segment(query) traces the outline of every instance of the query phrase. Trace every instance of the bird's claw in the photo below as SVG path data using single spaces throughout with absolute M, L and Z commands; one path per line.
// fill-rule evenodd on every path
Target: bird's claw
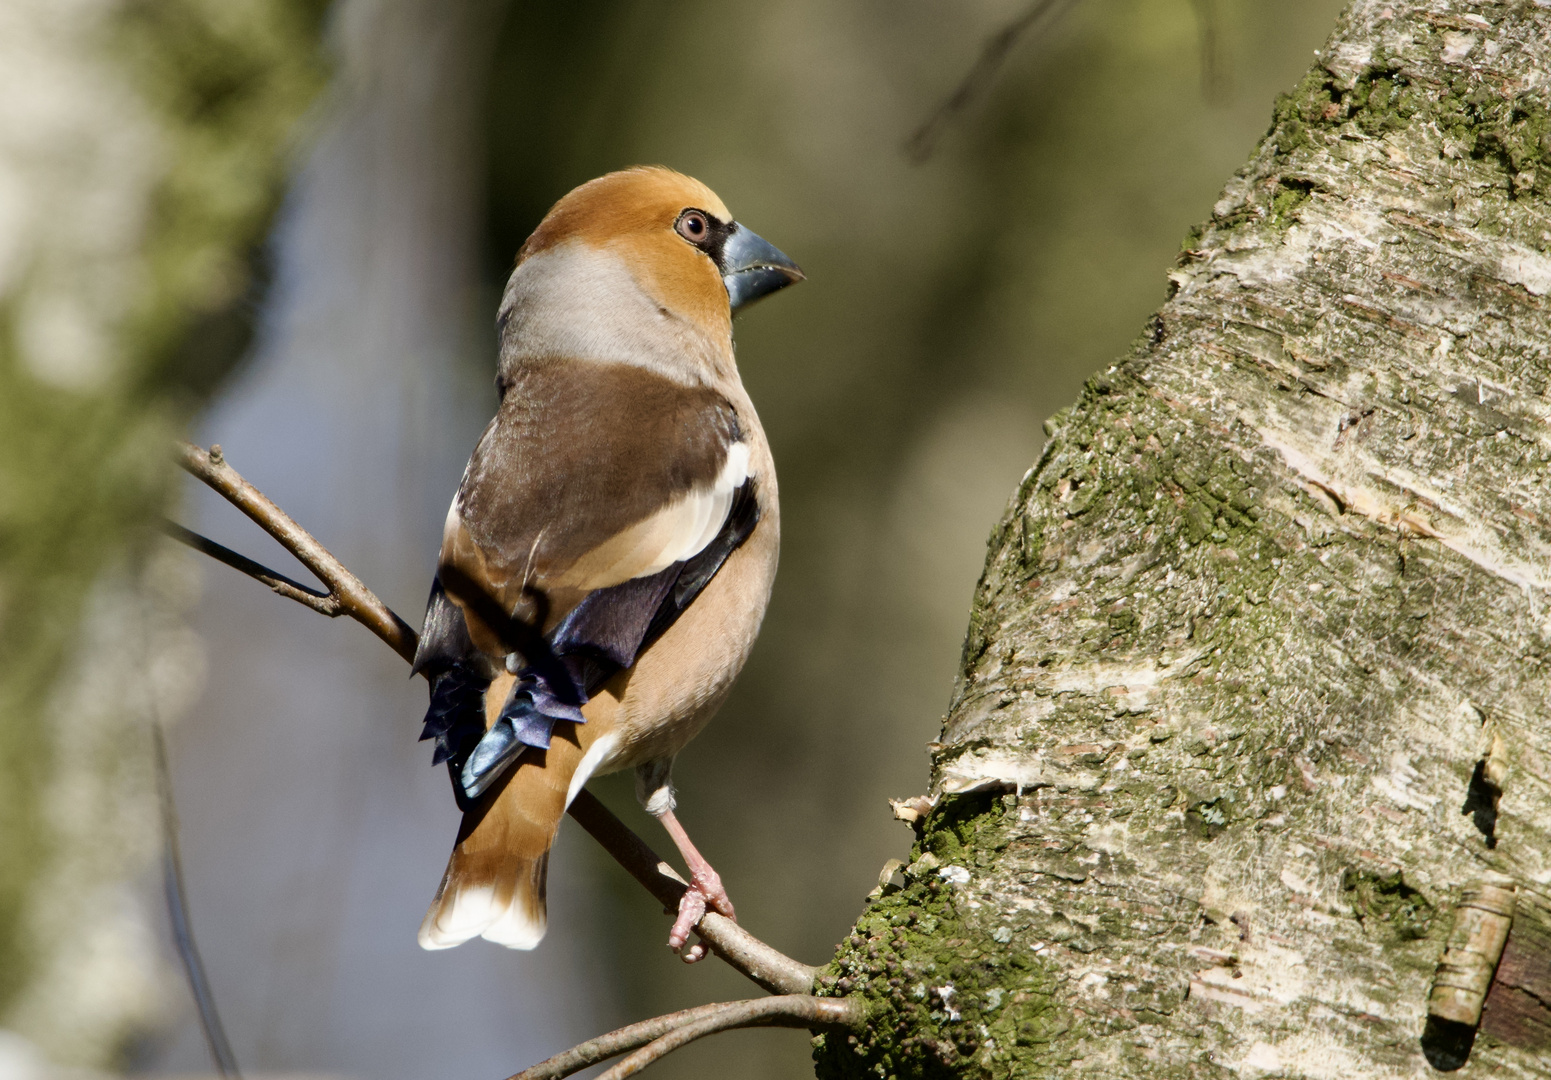
M 718 875 L 713 870 L 706 875 L 696 876 L 681 898 L 677 917 L 671 930 L 668 944 L 671 950 L 680 954 L 685 963 L 696 963 L 708 954 L 705 946 L 698 942 L 685 949 L 689 936 L 709 909 L 735 920 L 735 911 Z
M 684 948 L 690 933 L 707 911 L 706 898 L 697 888 L 692 886 L 686 890 L 680 900 L 677 917 L 670 931 L 668 943 L 670 950 L 678 952 Z M 703 956 L 703 948 L 697 945 L 683 954 L 687 963 L 700 959 L 699 955 L 690 960 L 690 954 L 698 950 Z

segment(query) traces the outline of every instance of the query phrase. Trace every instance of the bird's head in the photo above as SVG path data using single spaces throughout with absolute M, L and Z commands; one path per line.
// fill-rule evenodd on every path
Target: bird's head
M 735 221 L 719 197 L 701 182 L 663 167 L 638 167 L 611 173 L 577 187 L 556 203 L 521 249 L 517 266 L 564 247 L 578 245 L 612 254 L 662 310 L 708 328 L 725 326 L 732 313 L 777 290 L 804 278 L 796 263 L 762 238 Z

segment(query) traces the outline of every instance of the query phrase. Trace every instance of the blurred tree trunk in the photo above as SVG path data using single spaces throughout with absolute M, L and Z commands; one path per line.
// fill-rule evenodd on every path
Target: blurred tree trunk
M 879 889 L 823 980 L 831 992 L 864 994 L 874 1011 L 867 1035 L 816 1041 L 820 1076 L 1412 1076 L 1471 1057 L 1466 1075 L 1551 1076 L 1551 907 L 1551 486 L 1551 310 L 1551 11 L 1538 3 L 1356 0 L 1301 85 L 1277 103 L 1272 129 L 1181 256 L 1171 297 L 1133 349 L 1049 425 L 1050 441 L 995 533 L 972 613 L 960 682 L 933 758 L 932 805 L 902 880 Z M 1517 890 L 1517 916 L 1479 1031 L 1424 1029 L 1431 984 L 1464 890 L 1486 883 Z
M 168 496 L 167 441 L 243 352 L 265 276 L 261 253 L 293 148 L 295 124 L 322 83 L 322 0 L 10 0 L 0 17 L 0 434 L 0 1075 L 34 1075 L 47 1062 L 96 1067 L 118 1064 L 165 1006 L 166 978 L 153 931 L 161 913 L 143 911 L 134 884 L 160 849 L 149 723 L 172 718 L 196 691 L 199 651 L 177 614 L 189 599 L 177 573 L 146 544 Z

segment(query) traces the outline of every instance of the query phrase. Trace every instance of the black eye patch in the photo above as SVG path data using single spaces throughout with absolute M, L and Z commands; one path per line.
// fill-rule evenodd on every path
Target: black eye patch
M 699 213 L 707 223 L 706 235 L 697 240 L 690 240 L 694 245 L 709 255 L 717 265 L 719 270 L 724 270 L 723 251 L 728 238 L 736 228 L 735 222 L 723 222 L 711 213 L 698 208 L 689 207 L 680 216 L 681 221 L 686 213 Z

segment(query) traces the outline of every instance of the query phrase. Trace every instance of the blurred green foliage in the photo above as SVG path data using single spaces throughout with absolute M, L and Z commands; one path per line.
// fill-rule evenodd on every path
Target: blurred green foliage
M 130 566 L 169 494 L 168 441 L 240 357 L 247 344 L 263 282 L 264 243 L 292 163 L 296 124 L 323 85 L 327 67 L 321 41 L 324 0 L 130 0 L 78 42 L 135 101 L 125 111 L 144 119 L 155 140 L 148 154 L 156 177 L 141 208 L 131 296 L 110 327 L 106 366 L 96 379 L 60 386 L 41 372 L 18 325 L 29 284 L 27 266 L 0 299 L 0 1015 L 14 1003 L 56 942 L 36 939 L 23 925 L 34 887 L 55 852 L 43 801 L 58 748 L 44 718 L 55 682 L 75 663 L 84 598 L 106 572 Z M 49 262 L 54 234 L 41 227 L 33 264 Z M 87 292 L 93 267 L 70 267 L 74 288 Z M 16 146 L 36 141 L 34 132 L 9 132 Z M 49 167 L 32 161 L 15 163 L 18 169 Z

